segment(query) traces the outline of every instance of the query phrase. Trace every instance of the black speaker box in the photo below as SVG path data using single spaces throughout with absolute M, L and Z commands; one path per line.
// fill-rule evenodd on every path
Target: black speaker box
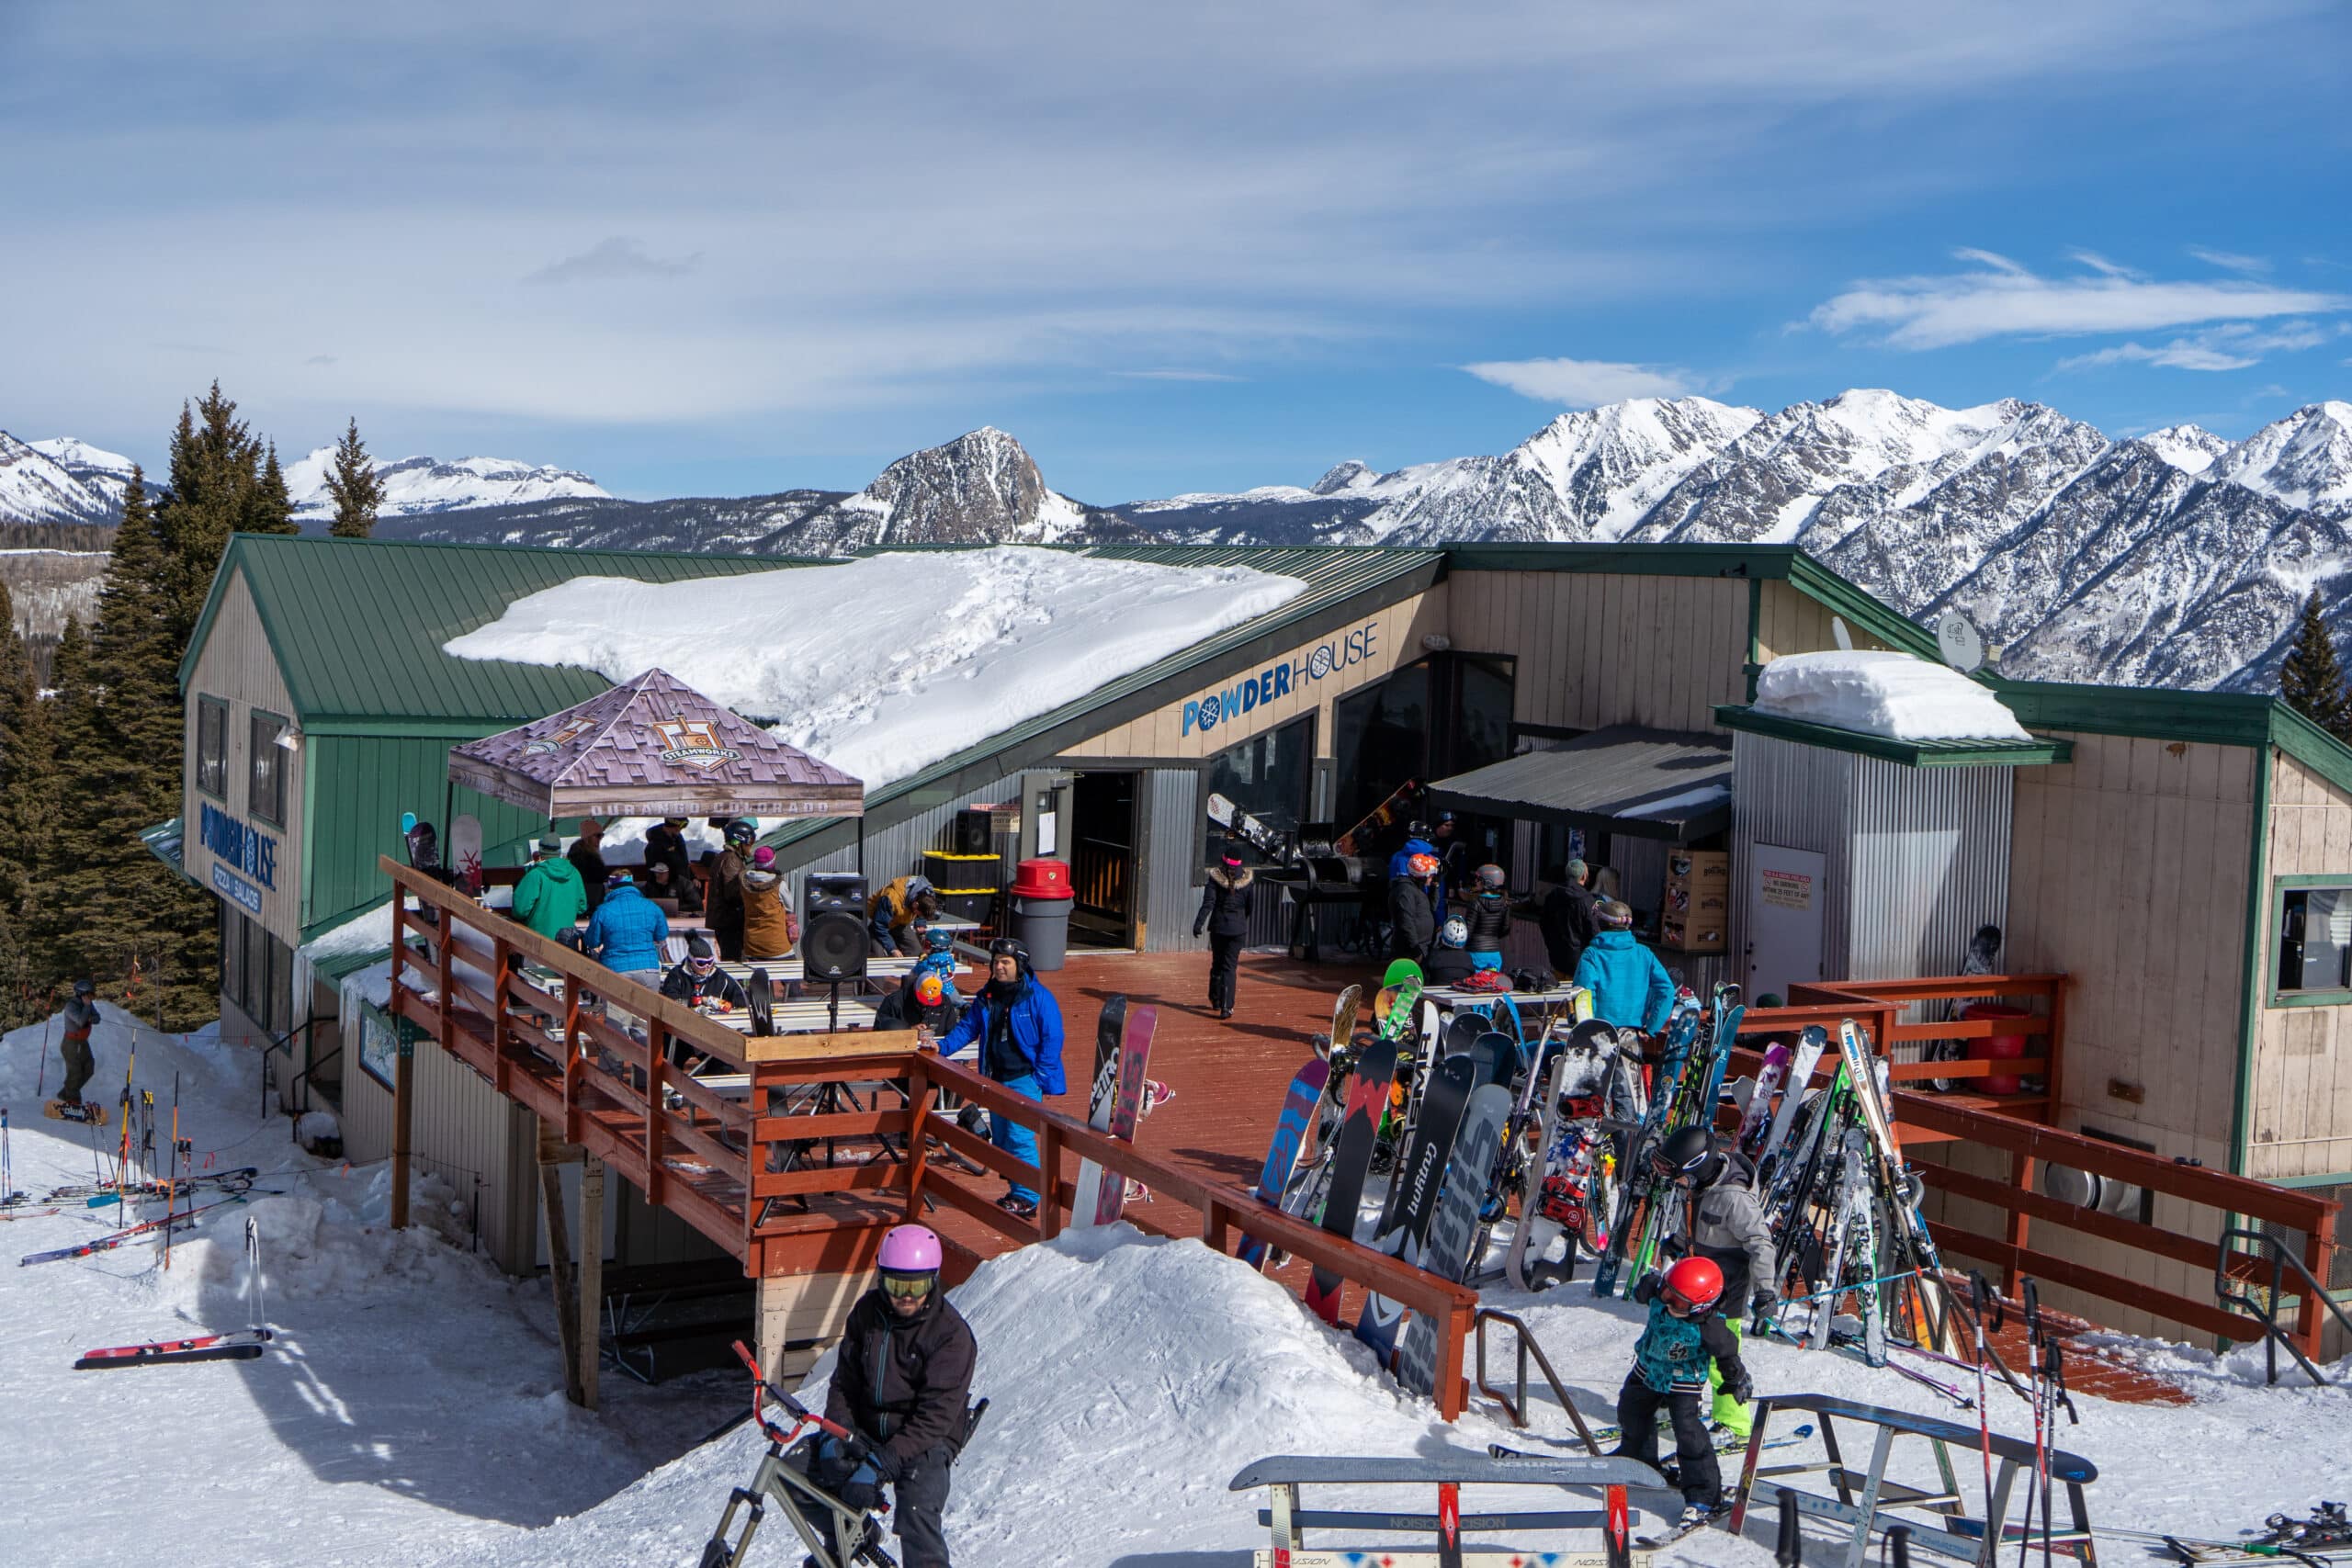
M 952 852 L 958 855 L 986 855 L 992 852 L 992 814 L 984 809 L 964 809 L 957 812 L 954 820 Z
M 809 874 L 804 880 L 801 947 L 806 982 L 825 983 L 860 979 L 865 975 L 870 942 L 867 928 L 865 879 L 857 874 Z

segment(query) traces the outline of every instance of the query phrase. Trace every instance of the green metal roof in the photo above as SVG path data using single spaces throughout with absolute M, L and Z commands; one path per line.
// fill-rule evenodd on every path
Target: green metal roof
M 581 576 L 603 575 L 661 582 L 821 564 L 797 558 L 586 550 L 240 534 L 231 538 L 180 670 L 185 689 L 232 572 L 243 573 L 303 728 L 314 733 L 446 733 L 474 723 L 492 728 L 544 716 L 603 692 L 610 683 L 586 669 L 457 659 L 441 651 L 444 642 L 494 620 L 516 599 Z
M 1911 767 L 1980 765 L 2021 766 L 2070 761 L 2072 742 L 2063 739 L 2038 738 L 2028 742 L 1984 739 L 1901 740 L 1758 712 L 1747 705 L 1719 705 L 1713 709 L 1716 721 L 1728 728 L 1894 761 Z

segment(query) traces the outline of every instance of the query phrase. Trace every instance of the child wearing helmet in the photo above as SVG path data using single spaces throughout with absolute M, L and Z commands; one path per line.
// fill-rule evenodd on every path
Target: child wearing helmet
M 1391 956 L 1426 961 L 1438 931 L 1434 888 L 1441 863 L 1432 853 L 1417 852 L 1406 857 L 1404 874 L 1390 880 Z
M 1476 965 L 1467 947 L 1468 929 L 1465 921 L 1457 916 L 1444 921 L 1438 932 L 1437 943 L 1422 964 L 1427 984 L 1433 987 L 1458 987 L 1474 972 Z
M 947 1568 L 949 1558 L 941 1518 L 949 1495 L 949 1470 L 969 1431 L 968 1397 L 977 1360 L 977 1343 L 968 1324 L 944 1297 L 940 1273 L 944 1252 L 938 1235 L 920 1224 L 900 1224 L 885 1234 L 878 1257 L 879 1280 L 850 1311 L 826 1402 L 825 1417 L 857 1433 L 865 1443 L 855 1449 L 829 1438 L 820 1444 L 810 1474 L 852 1509 L 872 1509 L 885 1483 L 894 1487 L 893 1518 L 906 1568 Z
M 1753 1395 L 1750 1376 L 1740 1359 L 1739 1342 L 1721 1314 L 1724 1281 L 1721 1269 L 1710 1259 L 1695 1256 L 1681 1258 L 1662 1275 L 1651 1271 L 1634 1286 L 1633 1300 L 1649 1305 L 1647 1324 L 1635 1347 L 1634 1362 L 1616 1402 L 1621 1438 L 1614 1454 L 1657 1465 L 1659 1408 L 1668 1411 L 1675 1433 L 1678 1471 L 1668 1478 L 1681 1489 L 1686 1506 L 1679 1524 L 1688 1528 L 1706 1521 L 1724 1503 L 1720 1469 L 1702 1402 L 1710 1393 L 1710 1372 L 1720 1367 L 1726 1393 L 1744 1404 Z
M 1464 906 L 1467 934 L 1466 946 L 1476 967 L 1500 970 L 1512 912 L 1505 872 L 1499 865 L 1489 863 L 1477 868 L 1475 889 Z

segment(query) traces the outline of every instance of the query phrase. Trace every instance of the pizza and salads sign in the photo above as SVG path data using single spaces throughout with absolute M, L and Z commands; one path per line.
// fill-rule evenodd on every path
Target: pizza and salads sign
M 1264 704 L 1292 694 L 1352 666 L 1363 663 L 1377 656 L 1378 623 L 1371 620 L 1309 649 L 1285 663 L 1271 665 L 1231 684 L 1183 702 L 1180 735 L 1205 734 Z

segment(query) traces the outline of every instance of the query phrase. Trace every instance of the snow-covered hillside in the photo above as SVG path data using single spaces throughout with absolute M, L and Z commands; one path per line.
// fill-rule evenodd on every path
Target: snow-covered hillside
M 493 457 L 471 457 L 447 463 L 429 457 L 411 457 L 394 460 L 377 460 L 376 469 L 386 489 L 379 516 L 400 516 L 563 499 L 608 499 L 608 493 L 586 475 L 548 466 Z M 333 465 L 334 447 L 323 446 L 286 467 L 285 479 L 299 516 L 307 521 L 332 515 L 334 503 L 325 483 Z
M 115 481 L 111 493 L 81 477 L 51 449 L 72 448 L 95 454 L 97 450 L 69 441 L 24 442 L 0 430 L 0 523 L 45 524 L 111 524 L 119 513 L 121 485 Z

